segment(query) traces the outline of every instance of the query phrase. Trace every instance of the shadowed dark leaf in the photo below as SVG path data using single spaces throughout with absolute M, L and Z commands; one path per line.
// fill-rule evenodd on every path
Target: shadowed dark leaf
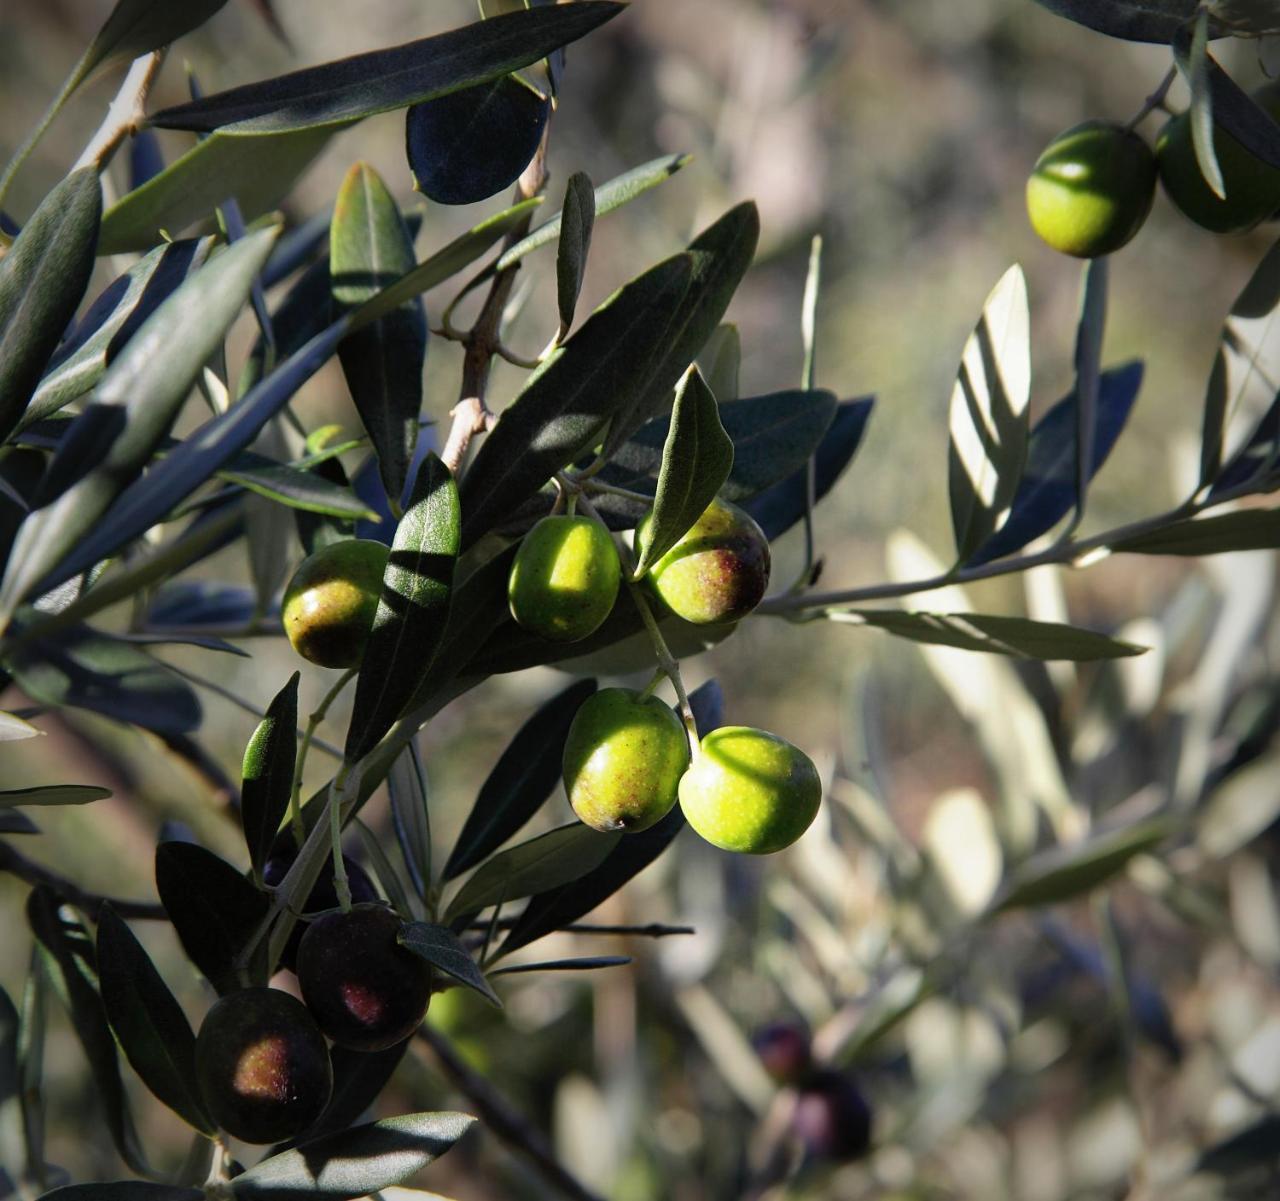
M 241 798 L 241 822 L 255 876 L 260 877 L 290 800 L 297 747 L 297 707 L 300 673 L 294 672 L 287 684 L 274 698 L 250 739 L 243 758 Z
M 459 983 L 477 992 L 492 1004 L 500 1008 L 502 1003 L 487 981 L 479 966 L 454 932 L 443 926 L 415 922 L 406 924 L 402 929 L 398 940 L 400 944 Z

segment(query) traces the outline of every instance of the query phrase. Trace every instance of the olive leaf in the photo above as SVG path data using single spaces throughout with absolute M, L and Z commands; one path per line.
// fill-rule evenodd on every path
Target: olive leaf
M 399 717 L 432 660 L 446 630 L 460 535 L 459 495 L 451 472 L 432 451 L 419 469 L 411 501 L 397 527 L 384 578 L 382 591 L 359 675 L 345 750 L 349 762 L 364 756 Z
M 1273 549 L 1280 547 L 1280 508 L 1243 510 L 1211 517 L 1186 519 L 1149 532 L 1121 538 L 1109 544 L 1112 553 L 1133 553 L 1159 555 L 1202 556 L 1235 551 Z
M 1200 0 L 1036 0 L 1039 4 L 1053 12 L 1096 31 L 1116 38 L 1167 45 L 1195 13 Z M 1215 22 L 1214 33 L 1221 33 L 1221 27 Z
M 490 906 L 555 889 L 577 880 L 595 870 L 613 850 L 622 836 L 618 833 L 602 833 L 577 821 L 555 829 L 499 854 L 483 863 L 462 886 L 447 907 L 443 922 L 450 926 Z
M 596 681 L 586 680 L 572 684 L 546 701 L 517 731 L 484 782 L 443 871 L 443 878 L 448 882 L 481 861 L 514 835 L 544 803 L 560 778 L 563 750 L 570 726 L 580 705 L 596 691 Z
M 54 806 L 79 805 L 110 797 L 112 793 L 109 789 L 88 785 L 46 785 L 13 790 L 0 791 L 0 810 L 17 806 Z
M 585 173 L 576 172 L 568 179 L 563 203 L 557 257 L 557 298 L 560 322 L 557 339 L 562 342 L 571 328 L 578 298 L 583 284 L 595 217 L 595 195 L 590 179 Z
M 1026 455 L 1030 368 L 1029 316 L 1025 281 L 1021 269 L 1015 265 L 1004 275 L 985 302 L 981 318 L 965 346 L 950 404 L 949 486 L 953 529 L 959 562 L 964 562 L 999 527 L 1016 492 Z
M 489 984 L 476 961 L 454 932 L 446 927 L 420 922 L 405 924 L 398 937 L 399 944 L 461 984 L 474 990 L 496 1007 L 501 1008 L 502 1002 Z
M 98 988 L 98 966 L 93 941 L 76 912 L 45 885 L 35 887 L 27 899 L 27 921 L 42 950 L 43 962 L 56 992 L 72 1018 L 72 1023 L 88 1061 L 110 1133 L 118 1152 L 132 1170 L 145 1177 L 151 1174 L 139 1141 L 121 1076 L 115 1043 Z
M 337 125 L 424 101 L 497 78 L 546 57 L 551 51 L 582 37 L 620 13 L 626 6 L 609 0 L 578 0 L 573 4 L 517 12 L 396 47 L 353 56 L 229 90 L 159 112 L 150 118 L 152 125 L 205 132 L 221 129 L 239 135 Z
M 399 504 L 419 434 L 419 413 L 422 401 L 422 376 L 427 348 L 427 325 L 421 300 L 416 297 L 371 323 L 351 333 L 339 344 L 338 355 L 354 404 L 374 447 L 384 488 L 393 501 Z M 380 176 L 368 164 L 356 163 L 348 172 L 340 188 L 331 227 L 330 277 L 336 312 L 347 312 L 357 308 L 415 266 L 413 243 L 402 214 Z
M 190 278 L 156 310 L 118 356 L 94 392 L 93 399 L 62 440 L 42 483 L 46 505 L 27 519 L 19 530 L 0 591 L 0 614 L 7 617 L 34 590 L 45 591 L 92 565 L 107 552 L 82 554 L 102 531 L 101 518 L 126 487 L 140 475 L 171 427 L 194 382 L 244 304 L 275 237 L 275 228 L 248 236 L 227 249 Z M 67 568 L 67 558 L 77 559 L 78 565 Z
M 94 168 L 83 168 L 66 177 L 44 199 L 0 263 L 0 438 L 8 434 L 20 420 L 45 368 L 76 311 L 92 274 L 101 208 L 101 184 Z
M 106 1015 L 128 1060 L 152 1093 L 197 1130 L 212 1136 L 217 1126 L 208 1116 L 195 1084 L 195 1037 L 186 1016 L 127 924 L 106 904 L 98 918 L 97 953 L 101 994 Z
M 393 825 L 407 873 L 419 899 L 426 900 L 432 881 L 432 844 L 426 775 L 416 743 L 410 741 L 393 765 L 386 778 Z
M 241 797 L 241 822 L 255 877 L 261 881 L 262 871 L 290 800 L 297 748 L 297 724 L 299 672 L 294 672 L 289 681 L 273 699 L 250 739 L 243 757 Z
M 652 516 L 633 578 L 638 580 L 690 529 L 714 499 L 730 473 L 734 458 L 734 444 L 722 426 L 716 399 L 695 364 L 689 368 L 677 388 L 668 436 L 664 445 Z
M 537 152 L 550 112 L 550 100 L 518 75 L 505 75 L 487 82 L 454 91 L 409 107 L 406 116 L 406 151 L 416 190 L 437 203 L 452 205 L 470 204 L 487 199 L 516 181 Z
M 1218 199 L 1225 199 L 1225 187 L 1214 145 L 1215 128 L 1208 55 L 1209 10 L 1202 7 L 1197 12 L 1189 39 L 1184 28 L 1173 41 L 1175 61 L 1187 82 L 1190 92 L 1190 105 L 1188 111 L 1192 143 L 1197 165 L 1208 188 Z

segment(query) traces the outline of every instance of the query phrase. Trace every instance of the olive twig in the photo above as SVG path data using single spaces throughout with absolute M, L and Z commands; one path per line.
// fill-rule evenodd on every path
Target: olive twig
M 644 504 L 646 506 L 652 506 L 654 502 L 654 497 L 637 491 L 610 484 L 594 478 L 578 476 L 577 482 L 591 492 L 617 496 Z
M 1149 95 L 1138 112 L 1125 126 L 1126 132 L 1131 132 L 1152 112 L 1158 109 L 1165 108 L 1167 94 L 1177 76 L 1177 67 L 1170 68 L 1155 91 Z
M 300 795 L 306 759 L 317 728 L 327 715 L 329 709 L 348 682 L 358 674 L 358 669 L 353 668 L 344 672 L 325 696 L 310 717 L 303 733 L 296 760 L 289 801 L 291 825 L 297 845 L 301 846 L 306 836 L 306 830 L 302 820 Z

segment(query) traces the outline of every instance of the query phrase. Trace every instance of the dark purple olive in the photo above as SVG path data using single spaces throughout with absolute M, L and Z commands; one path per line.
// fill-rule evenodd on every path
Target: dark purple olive
M 857 1086 L 845 1075 L 832 1071 L 820 1071 L 813 1075 L 798 1089 L 791 1124 L 793 1133 L 811 1160 L 848 1161 L 864 1155 L 870 1146 L 872 1123 L 871 1107 Z

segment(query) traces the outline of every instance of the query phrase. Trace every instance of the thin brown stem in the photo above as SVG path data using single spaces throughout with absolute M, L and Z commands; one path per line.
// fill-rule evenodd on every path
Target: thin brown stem
M 463 333 L 453 330 L 446 312 L 446 327 L 464 346 L 464 359 L 458 404 L 451 410 L 452 423 L 440 457 L 455 476 L 459 474 L 473 437 L 490 430 L 496 419 L 487 406 L 486 398 L 488 381 L 493 358 L 502 354 L 501 333 L 502 317 L 514 285 L 518 263 L 494 275 L 480 312 L 470 330 Z M 547 176 L 545 162 L 547 134 L 544 129 L 542 144 L 516 185 L 516 202 L 528 200 L 542 192 Z M 503 249 L 509 248 L 526 235 L 532 219 L 531 212 L 508 232 Z
M 418 1030 L 418 1040 L 431 1050 L 439 1067 L 454 1086 L 463 1093 L 487 1128 L 530 1165 L 547 1184 L 563 1196 L 574 1201 L 603 1201 L 598 1195 L 590 1191 L 557 1160 L 543 1135 L 497 1091 L 490 1082 L 471 1068 L 446 1037 L 428 1024 Z
M 0 872 L 7 872 L 33 886 L 45 885 L 96 920 L 104 904 L 109 903 L 121 917 L 139 920 L 168 920 L 163 907 L 153 903 L 132 901 L 87 891 L 68 879 L 26 857 L 8 842 L 0 841 Z

